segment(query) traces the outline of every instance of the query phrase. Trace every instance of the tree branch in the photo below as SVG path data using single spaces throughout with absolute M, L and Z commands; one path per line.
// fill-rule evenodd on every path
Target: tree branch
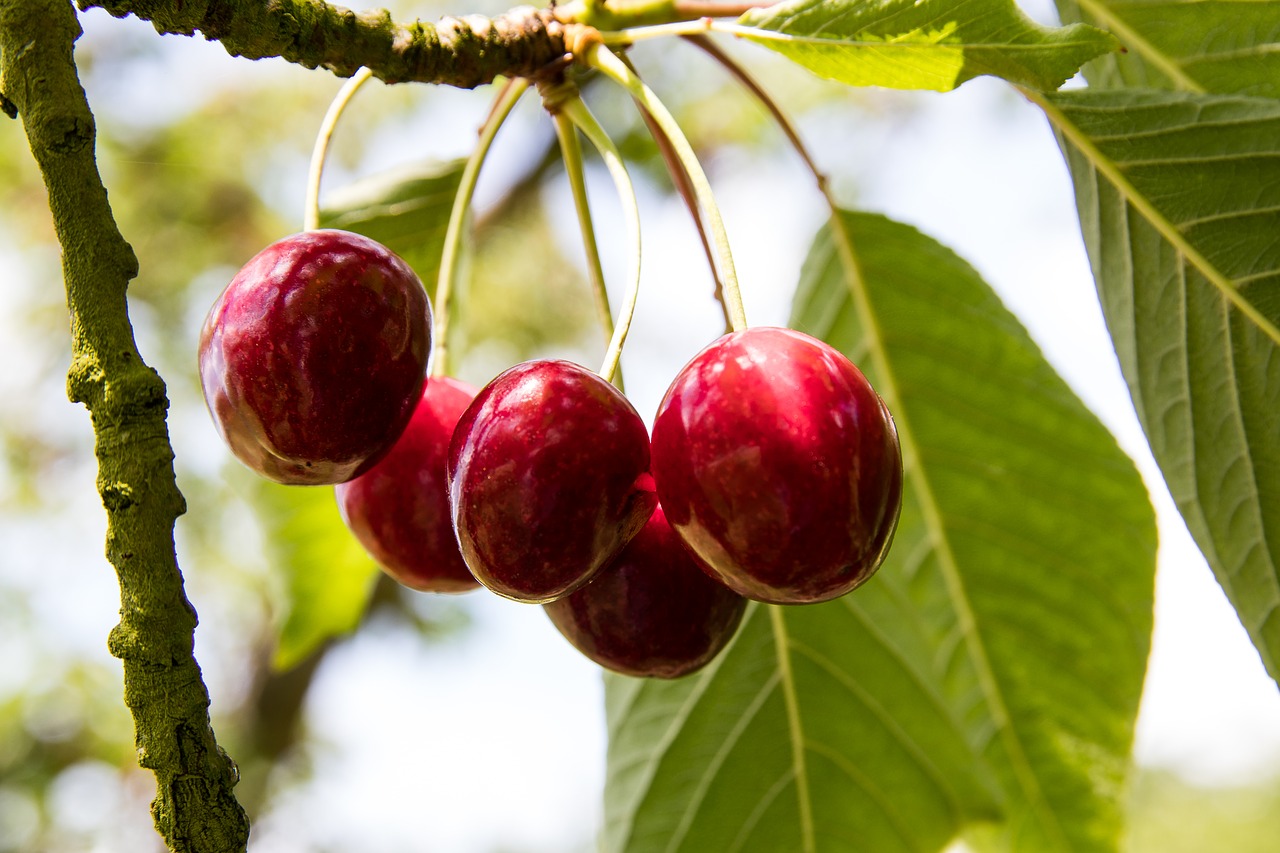
M 151 22 L 160 33 L 191 35 L 200 31 L 207 39 L 219 41 L 230 54 L 253 59 L 280 57 L 309 68 L 323 67 L 345 78 L 364 65 L 387 83 L 416 81 L 472 88 L 492 81 L 497 75 L 532 77 L 565 54 L 564 26 L 551 9 L 517 8 L 491 19 L 483 16 L 447 17 L 434 25 L 417 21 L 410 24 L 396 23 L 385 9 L 357 12 L 318 0 L 80 0 L 82 8 L 99 7 L 117 17 L 132 15 Z
M 18 110 L 47 188 L 54 223 L 63 254 L 63 268 L 73 342 L 68 388 L 70 399 L 86 404 L 93 423 L 98 470 L 97 485 L 108 516 L 106 551 L 121 586 L 121 618 L 108 640 L 111 653 L 123 661 L 125 700 L 133 714 L 139 764 L 155 772 L 158 792 L 151 806 L 156 825 L 171 850 L 194 853 L 238 853 L 246 848 L 249 821 L 231 791 L 237 776 L 235 766 L 215 741 L 208 714 L 209 697 L 193 654 L 196 613 L 186 597 L 175 554 L 173 527 L 186 505 L 176 485 L 166 419 L 168 403 L 164 381 L 138 354 L 127 312 L 126 288 L 137 272 L 137 257 L 116 226 L 95 161 L 95 124 L 74 64 L 73 46 L 81 31 L 69 0 L 3 0 L 0 4 L 0 82 L 7 97 Z

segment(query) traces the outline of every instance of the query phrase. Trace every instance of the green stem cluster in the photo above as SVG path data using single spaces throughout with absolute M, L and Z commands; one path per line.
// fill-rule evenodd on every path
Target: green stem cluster
M 723 284 L 724 307 L 732 331 L 740 331 L 747 328 L 746 316 L 726 229 L 708 179 L 700 164 L 694 151 L 675 119 L 660 100 L 626 64 L 603 45 L 596 43 L 588 46 L 582 57 L 584 64 L 594 68 L 626 89 L 640 106 L 649 113 L 665 135 L 687 176 L 712 236 L 720 266 L 718 278 Z
M 7 97 L 16 105 L 47 188 L 54 224 L 61 246 L 73 344 L 68 390 L 71 400 L 86 404 L 94 427 L 98 465 L 97 486 L 108 515 L 106 553 L 117 573 L 121 589 L 120 621 L 109 637 L 110 652 L 123 661 L 125 700 L 133 714 L 139 763 L 155 772 L 158 792 L 152 806 L 155 823 L 172 851 L 232 853 L 246 849 L 249 821 L 231 791 L 238 778 L 234 764 L 216 743 L 208 715 L 209 697 L 193 654 L 196 613 L 186 597 L 175 554 L 173 527 L 186 505 L 176 483 L 166 421 L 168 401 L 162 378 L 144 363 L 136 347 L 127 311 L 126 288 L 137 272 L 137 259 L 115 224 L 95 161 L 95 124 L 74 64 L 73 46 L 81 31 L 72 6 L 64 0 L 4 0 L 0 5 L 0 74 Z

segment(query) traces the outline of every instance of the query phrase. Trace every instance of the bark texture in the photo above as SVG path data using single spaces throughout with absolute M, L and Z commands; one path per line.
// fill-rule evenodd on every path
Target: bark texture
M 151 807 L 156 826 L 173 852 L 236 853 L 247 848 L 248 819 L 231 790 L 238 779 L 235 765 L 216 742 L 208 715 L 209 697 L 192 652 L 197 615 L 186 597 L 174 547 L 173 525 L 186 506 L 176 484 L 166 420 L 168 401 L 162 378 L 143 362 L 135 344 L 126 301 L 127 284 L 137 273 L 137 257 L 116 226 L 96 164 L 94 120 L 76 70 L 72 49 L 81 29 L 69 0 L 3 0 L 0 4 L 0 87 L 20 116 L 47 188 L 51 212 L 60 244 L 73 343 L 67 393 L 91 412 L 98 466 L 97 484 L 108 518 L 106 553 L 117 573 L 121 590 L 120 621 L 109 637 L 110 652 L 123 661 L 125 700 L 133 715 L 139 763 L 155 773 L 158 791 Z
M 417 21 L 407 24 L 397 23 L 385 9 L 358 12 L 317 0 L 80 0 L 83 8 L 100 7 L 116 17 L 132 15 L 150 22 L 160 33 L 193 35 L 198 32 L 221 43 L 230 54 L 251 59 L 278 57 L 311 68 L 323 67 L 345 78 L 364 65 L 387 83 L 415 81 L 472 88 L 492 81 L 497 75 L 534 77 L 565 55 L 565 26 L 557 21 L 552 10 L 520 7 L 493 18 L 478 15 L 447 17 L 434 24 Z

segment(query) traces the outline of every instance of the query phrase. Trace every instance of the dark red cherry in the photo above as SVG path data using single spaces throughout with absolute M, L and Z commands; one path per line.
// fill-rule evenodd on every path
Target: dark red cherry
M 213 305 L 200 337 L 199 366 L 206 401 L 221 434 L 239 460 L 265 477 L 286 484 L 332 484 L 348 480 L 367 469 L 389 450 L 408 423 L 421 392 L 431 341 L 431 315 L 425 291 L 412 269 L 383 245 L 349 231 L 319 230 L 289 236 L 264 249 L 244 266 Z
M 624 396 L 595 373 L 565 360 L 541 360 L 523 363 L 504 372 L 481 390 L 460 420 L 450 447 L 449 475 L 452 516 L 461 551 L 473 575 L 488 588 L 505 597 L 536 604 L 551 601 L 579 588 L 616 555 L 647 521 L 657 501 L 649 471 L 649 440 L 642 420 Z
M 600 665 L 625 675 L 675 678 L 692 673 L 709 663 L 729 643 L 742 619 L 747 601 L 704 573 L 671 528 L 659 506 L 644 527 L 613 561 L 584 587 L 544 607 L 550 619 L 575 648 Z
M 846 357 L 822 341 L 788 329 L 756 328 L 725 335 L 698 354 L 676 377 L 660 405 L 653 429 L 653 471 L 662 504 L 672 526 L 713 575 L 742 595 L 765 602 L 787 604 L 820 602 L 840 596 L 867 580 L 881 564 L 894 533 L 901 505 L 902 465 L 896 429 L 886 407 L 860 371 Z
M 385 572 L 405 586 L 424 592 L 457 593 L 480 586 L 466 567 L 458 548 L 451 523 L 446 469 L 449 443 L 458 420 L 477 392 L 470 385 L 448 377 L 430 378 L 409 424 L 389 453 L 367 472 L 334 488 L 341 514 L 350 529 Z

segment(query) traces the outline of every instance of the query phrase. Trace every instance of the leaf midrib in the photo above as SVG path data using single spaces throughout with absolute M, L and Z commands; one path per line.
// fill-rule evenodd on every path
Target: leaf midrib
M 1192 267 L 1208 281 L 1233 305 L 1279 347 L 1280 331 L 1250 300 L 1246 298 L 1226 275 L 1211 264 L 1187 239 L 1175 224 L 1157 210 L 1150 200 L 1144 195 L 1125 177 L 1117 163 L 1103 154 L 1090 138 L 1067 118 L 1065 113 L 1043 95 L 1020 86 L 1019 91 L 1030 101 L 1040 107 L 1052 124 L 1116 190 L 1159 234 L 1170 245 L 1182 256 L 1184 263 Z
M 1132 49 L 1171 80 L 1179 89 L 1190 92 L 1203 94 L 1206 90 L 1192 78 L 1170 57 L 1163 53 L 1104 5 L 1096 0 L 1076 0 L 1077 4 L 1119 39 L 1128 49 Z
M 802 849 L 803 853 L 816 853 L 816 844 L 811 797 L 805 759 L 806 743 L 803 730 L 791 663 L 791 648 L 782 607 L 775 605 L 764 605 L 768 608 L 775 644 L 778 667 L 788 721 L 788 729 L 791 740 L 793 768 L 796 784 Z
M 864 322 L 868 346 L 880 377 L 881 393 L 894 416 L 904 459 L 904 475 L 914 481 L 926 532 L 934 541 L 939 565 L 966 646 L 994 724 L 1005 746 L 1016 777 L 1029 803 L 1040 818 L 1043 826 L 1050 829 L 1059 850 L 1069 850 L 1065 832 L 1054 811 L 1049 805 L 1020 738 L 1015 730 L 983 641 L 977 630 L 976 621 L 931 483 L 919 461 L 921 457 L 906 410 L 902 405 L 898 384 L 876 315 L 872 309 L 854 247 L 841 211 L 832 203 L 832 237 L 852 300 Z
M 730 32 L 734 35 L 751 40 L 781 42 L 802 45 L 853 47 L 878 50 L 893 49 L 917 51 L 930 49 L 995 51 L 1002 53 L 1034 53 L 1044 51 L 1059 51 L 1070 48 L 1097 46 L 1096 40 L 1084 39 L 1073 39 L 1033 44 L 1023 44 L 1000 42 L 958 41 L 892 41 L 859 39 L 855 36 L 838 35 L 831 37 L 812 34 L 800 35 L 784 31 L 755 26 L 736 26 L 729 30 L 729 25 L 722 25 L 715 29 L 721 32 Z

